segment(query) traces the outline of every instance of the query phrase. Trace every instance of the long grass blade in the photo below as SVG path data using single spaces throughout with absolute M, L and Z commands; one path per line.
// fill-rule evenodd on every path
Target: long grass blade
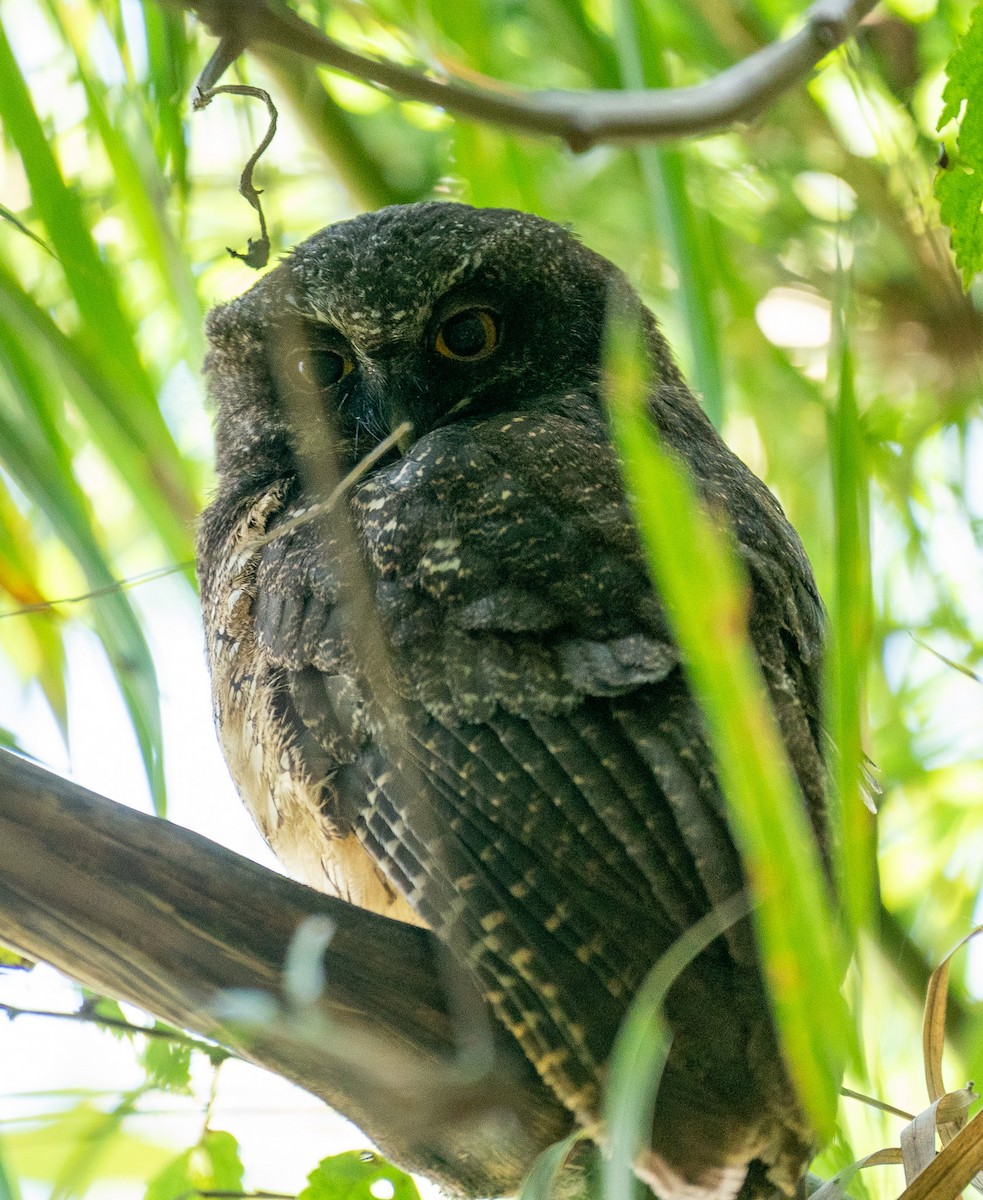
M 18 630 L 0 629 L 0 642 L 23 679 L 39 682 L 63 735 L 67 732 L 67 702 L 65 682 L 65 653 L 57 614 L 39 612 L 26 615 Z M 45 598 L 37 577 L 37 566 L 27 521 L 18 510 L 0 477 L 0 594 L 6 594 L 17 608 L 43 603 Z
M 833 839 L 838 851 L 837 883 L 844 913 L 853 935 L 868 925 L 873 906 L 875 849 L 873 817 L 865 802 L 862 733 L 864 685 L 872 630 L 867 481 L 863 437 L 854 385 L 854 364 L 841 308 L 839 339 L 839 381 L 837 403 L 830 417 L 835 521 L 835 581 L 831 611 L 831 635 L 828 656 L 827 721 L 837 749 L 833 772 L 839 836 Z
M 111 93 L 92 68 L 85 51 L 77 20 L 67 19 L 56 0 L 46 0 L 53 20 L 60 21 L 62 32 L 75 54 L 77 73 L 85 91 L 91 125 L 101 140 L 112 168 L 120 200 L 130 218 L 129 225 L 139 237 L 145 260 L 155 268 L 165 289 L 164 293 L 182 315 L 181 330 L 187 346 L 187 357 L 196 364 L 204 353 L 202 333 L 203 312 L 188 259 L 174 235 L 165 202 L 169 187 L 157 164 L 149 132 L 139 119 L 142 107 L 136 89 L 115 89 L 116 103 L 110 108 Z
M 23 491 L 41 508 L 54 530 L 78 562 L 91 588 L 109 587 L 115 580 L 93 528 L 86 499 L 73 473 L 70 448 L 65 443 L 56 419 L 57 399 L 51 395 L 49 381 L 23 347 L 0 322 L 0 363 L 11 393 L 18 400 L 17 407 L 0 404 L 0 441 L 3 445 L 5 466 Z M 162 734 L 157 683 L 153 661 L 135 614 L 125 594 L 112 587 L 92 610 L 94 627 L 105 648 L 128 709 L 138 739 L 155 807 L 162 814 L 166 805 L 162 752 Z
M 2 1139 L 0 1139 L 0 1200 L 21 1200 L 21 1195 L 17 1179 L 5 1158 Z
M 668 252 L 679 281 L 680 296 L 693 360 L 693 378 L 708 416 L 719 430 L 724 416 L 724 385 L 716 314 L 713 305 L 714 288 L 710 266 L 707 231 L 699 228 L 699 218 L 686 192 L 686 163 L 681 151 L 642 144 L 634 150 L 658 230 L 666 239 Z M 666 87 L 668 81 L 657 51 L 658 39 L 648 35 L 648 14 L 638 0 L 615 0 L 615 43 L 623 87 L 635 89 Z
M 184 484 L 175 492 L 172 479 L 161 469 L 155 455 L 155 446 L 116 420 L 114 410 L 120 395 L 125 394 L 126 382 L 115 360 L 102 357 L 84 334 L 65 335 L 49 314 L 24 289 L 0 260 L 0 324 L 6 329 L 8 337 L 22 344 L 31 346 L 37 357 L 59 373 L 92 434 L 94 440 L 122 478 L 170 554 L 179 562 L 189 557 L 192 525 L 196 505 Z
M 97 361 L 112 364 L 117 387 L 101 392 L 106 419 L 112 422 L 122 440 L 121 457 L 127 453 L 124 446 L 146 458 L 161 493 L 189 522 L 196 509 L 186 467 L 157 406 L 155 388 L 141 360 L 133 328 L 123 309 L 115 276 L 97 250 L 78 194 L 65 183 L 50 141 L 33 106 L 30 93 L 6 35 L 0 25 L 0 121 L 20 153 L 31 191 L 35 210 L 45 226 L 51 246 L 63 267 L 66 282 L 84 326 L 84 337 Z
M 192 55 L 185 13 L 166 9 L 156 3 L 141 6 L 141 14 L 144 25 L 149 73 L 150 94 L 153 104 L 154 127 L 157 131 L 156 146 L 159 165 L 184 200 L 189 195 L 188 152 L 184 107 L 192 83 Z
M 741 892 L 720 905 L 685 932 L 651 969 L 623 1020 L 611 1056 L 604 1105 L 604 1125 L 607 1143 L 603 1169 L 604 1200 L 635 1200 L 641 1193 L 632 1169 L 651 1142 L 653 1117 L 658 1087 L 672 1041 L 663 1016 L 664 1001 L 671 987 L 687 966 L 721 934 L 751 910 L 750 896 Z
M 838 989 L 847 959 L 821 866 L 819 852 L 790 769 L 746 630 L 744 590 L 735 557 L 701 508 L 691 484 L 659 444 L 647 410 L 648 366 L 638 322 L 615 321 L 610 325 L 607 361 L 610 420 L 652 571 L 683 654 L 686 670 L 705 718 L 734 832 L 758 906 L 754 912 L 781 1039 L 804 1107 L 821 1137 L 832 1132 L 844 1051 L 854 1048 L 855 1036 Z

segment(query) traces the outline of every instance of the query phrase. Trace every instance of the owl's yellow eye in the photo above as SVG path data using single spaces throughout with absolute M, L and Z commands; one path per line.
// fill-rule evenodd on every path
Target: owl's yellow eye
M 349 356 L 333 350 L 319 348 L 305 351 L 297 357 L 297 370 L 311 385 L 323 390 L 334 386 L 353 370 L 354 363 Z
M 442 324 L 436 335 L 435 348 L 441 356 L 460 361 L 475 361 L 488 356 L 498 345 L 498 331 L 497 318 L 490 310 L 482 308 L 467 308 L 455 314 Z

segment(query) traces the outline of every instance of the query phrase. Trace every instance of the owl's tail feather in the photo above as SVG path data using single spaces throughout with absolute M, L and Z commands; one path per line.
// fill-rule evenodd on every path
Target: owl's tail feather
M 682 1161 L 677 1154 L 682 1146 L 666 1144 L 661 1150 L 652 1146 L 635 1161 L 635 1175 L 648 1186 L 659 1200 L 783 1200 L 795 1196 L 813 1150 L 806 1133 L 795 1123 L 772 1119 L 753 1129 L 742 1147 L 733 1144 L 728 1152 L 724 1149 L 725 1139 L 708 1135 L 699 1158 L 694 1159 L 692 1144 Z M 715 1148 L 720 1156 L 718 1162 L 707 1161 Z M 688 1169 L 680 1166 L 688 1158 Z
M 748 1169 L 747 1164 L 738 1163 L 708 1168 L 696 1181 L 685 1177 L 669 1164 L 661 1154 L 654 1150 L 648 1150 L 635 1162 L 635 1175 L 649 1187 L 659 1200 L 736 1200 L 742 1188 Z

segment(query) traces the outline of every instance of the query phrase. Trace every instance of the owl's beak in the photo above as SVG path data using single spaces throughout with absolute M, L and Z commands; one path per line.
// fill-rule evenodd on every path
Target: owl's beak
M 381 419 L 402 455 L 430 428 L 426 390 L 402 360 L 405 356 L 405 348 L 397 345 L 385 347 L 385 352 L 378 349 L 371 357 L 367 355 L 363 368 L 363 381 L 364 393 L 369 406 Z
M 388 385 L 380 388 L 381 398 L 379 409 L 400 453 L 404 455 L 413 443 L 427 429 L 425 415 L 419 403 L 413 405 L 413 390 L 392 381 L 387 381 Z

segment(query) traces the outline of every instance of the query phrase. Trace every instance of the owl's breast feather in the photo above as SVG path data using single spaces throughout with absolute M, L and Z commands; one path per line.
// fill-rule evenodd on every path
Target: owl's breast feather
M 588 696 L 615 696 L 663 678 L 678 662 L 651 584 L 600 414 L 583 402 L 572 416 L 565 412 L 510 413 L 436 430 L 417 442 L 408 455 L 358 488 L 354 501 L 354 516 L 377 578 L 377 604 L 399 660 L 413 667 L 404 671 L 414 695 L 437 718 L 459 723 L 486 720 L 498 709 L 519 715 L 568 711 Z
M 283 485 L 277 485 L 254 500 L 227 534 L 222 554 L 213 559 L 221 564 L 202 591 L 215 720 L 219 738 L 233 781 L 264 839 L 291 874 L 310 885 L 378 913 L 417 924 L 422 923 L 404 899 L 389 884 L 354 835 L 337 829 L 323 805 L 323 779 L 333 765 L 324 753 L 313 753 L 300 721 L 290 713 L 283 668 L 262 648 L 256 622 L 257 570 L 262 554 L 256 543 L 271 518 L 282 510 Z

